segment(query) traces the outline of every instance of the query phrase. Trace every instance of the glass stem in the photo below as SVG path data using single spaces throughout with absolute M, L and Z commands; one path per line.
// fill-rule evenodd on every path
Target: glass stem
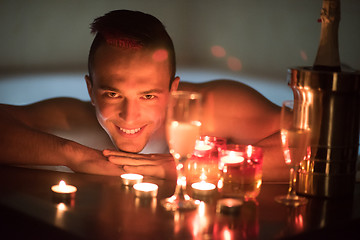
M 289 197 L 293 197 L 296 196 L 296 188 L 295 190 L 296 182 L 296 177 L 297 177 L 296 175 L 298 167 L 291 167 L 290 170 L 290 177 L 289 184 L 288 195 Z
M 177 168 L 177 182 L 175 191 L 174 195 L 178 196 L 178 198 L 182 200 L 185 199 L 186 191 L 186 177 L 184 173 L 184 163 L 185 163 L 187 159 L 186 158 L 182 158 L 177 165 L 176 170 Z

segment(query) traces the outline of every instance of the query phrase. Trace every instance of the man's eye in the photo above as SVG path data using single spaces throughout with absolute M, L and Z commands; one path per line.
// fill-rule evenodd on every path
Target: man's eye
M 144 94 L 143 99 L 150 100 L 155 98 L 155 96 L 153 95 L 145 95 Z
M 115 92 L 114 92 L 107 92 L 106 95 L 107 97 L 112 98 L 117 98 L 121 96 L 117 93 Z

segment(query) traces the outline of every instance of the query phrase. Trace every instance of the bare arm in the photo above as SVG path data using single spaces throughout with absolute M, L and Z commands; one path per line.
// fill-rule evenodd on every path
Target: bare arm
M 280 132 L 278 132 L 265 138 L 254 144 L 261 147 L 263 151 L 263 181 L 279 182 L 280 181 L 288 181 L 289 177 L 289 173 L 288 166 L 286 166 L 284 159 L 283 154 L 280 143 Z
M 216 81 L 198 84 L 184 83 L 179 87 L 184 90 L 195 90 L 203 93 L 204 99 L 204 118 L 203 122 L 204 130 L 203 134 L 217 136 L 226 138 L 230 143 L 245 144 L 252 144 L 262 147 L 264 153 L 263 176 L 263 181 L 284 181 L 288 179 L 288 169 L 284 162 L 281 146 L 279 130 L 280 126 L 280 112 L 281 108 L 271 102 L 259 93 L 248 86 L 238 82 L 226 80 L 220 80 Z
M 80 116 L 73 116 L 73 120 L 68 118 L 75 112 L 83 114 L 80 110 L 84 107 L 80 101 L 67 99 L 54 99 L 27 106 L 18 106 L 0 105 L 0 126 L 1 130 L 0 137 L 0 164 L 23 165 L 62 165 L 70 167 L 74 171 L 91 173 L 116 175 L 121 174 L 122 170 L 115 165 L 109 162 L 102 156 L 101 152 L 84 146 L 73 141 L 58 137 L 48 133 L 55 129 L 58 130 L 74 127 L 74 121 Z
M 228 80 L 218 80 L 199 84 L 183 83 L 179 88 L 186 90 L 194 90 L 202 93 L 204 97 L 203 124 L 203 134 L 216 136 L 225 138 L 232 142 L 242 144 L 253 144 L 275 133 L 279 130 L 279 122 L 280 108 L 267 99 L 258 92 L 246 85 L 239 82 Z

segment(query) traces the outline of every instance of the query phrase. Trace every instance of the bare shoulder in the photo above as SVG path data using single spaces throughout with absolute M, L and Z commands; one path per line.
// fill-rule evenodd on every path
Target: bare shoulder
M 75 141 L 86 146 L 98 149 L 111 148 L 115 148 L 107 134 L 100 125 L 97 120 L 95 110 L 91 103 L 72 98 L 53 98 L 27 105 L 22 106 L 4 105 L 0 105 L 0 114 L 15 122 L 20 123 L 32 129 L 44 132 Z
M 179 85 L 179 90 L 196 91 L 202 93 L 204 100 L 204 128 L 205 134 L 214 134 L 228 138 L 236 142 L 244 142 L 253 143 L 272 134 L 278 130 L 278 123 L 280 108 L 266 98 L 260 93 L 247 85 L 237 81 L 229 80 L 216 80 L 197 84 L 184 82 Z
M 253 101 L 252 104 L 260 104 L 267 105 L 271 107 L 277 107 L 274 104 L 257 91 L 249 86 L 243 83 L 237 81 L 225 79 L 216 80 L 200 83 L 180 82 L 179 87 L 180 90 L 195 91 L 201 92 L 205 97 L 207 97 L 214 94 L 218 97 L 230 100 L 246 100 L 250 99 Z
M 9 115 L 14 118 L 33 128 L 45 131 L 49 131 L 55 128 L 58 129 L 64 129 L 81 122 L 83 124 L 89 123 L 96 119 L 93 107 L 90 102 L 83 101 L 72 98 L 53 98 L 27 105 L 20 106 L 4 105 L 2 107 L 2 111 L 4 111 Z

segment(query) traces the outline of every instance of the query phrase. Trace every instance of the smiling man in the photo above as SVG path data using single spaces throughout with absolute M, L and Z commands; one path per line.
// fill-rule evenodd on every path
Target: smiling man
M 77 99 L 63 98 L 51 99 L 25 106 L 0 105 L 1 147 L 0 159 L 2 163 L 17 165 L 54 165 L 66 166 L 76 172 L 113 175 L 119 175 L 127 171 L 135 172 L 161 178 L 176 178 L 176 173 L 173 160 L 168 151 L 165 139 L 164 126 L 166 108 L 170 93 L 179 89 L 202 92 L 204 99 L 204 107 L 203 134 L 225 137 L 231 142 L 262 145 L 265 151 L 264 178 L 274 179 L 283 177 L 287 179 L 287 171 L 283 164 L 277 132 L 279 128 L 279 108 L 254 90 L 238 82 L 221 80 L 199 84 L 183 83 L 179 84 L 180 78 L 176 76 L 174 45 L 161 22 L 153 16 L 139 12 L 124 10 L 116 10 L 96 19 L 91 25 L 92 31 L 96 35 L 90 49 L 88 63 L 89 71 L 85 78 L 91 102 L 83 102 Z
M 86 80 L 91 101 L 95 108 L 98 120 L 102 127 L 106 130 L 114 144 L 124 151 L 129 152 L 140 152 L 149 140 L 151 136 L 161 134 L 162 126 L 165 116 L 165 110 L 169 95 L 169 84 L 170 78 L 168 61 L 157 61 L 153 59 L 154 51 L 149 50 L 129 49 L 123 49 L 119 47 L 110 45 L 102 45 L 96 52 L 91 77 L 86 76 Z M 171 90 L 176 90 L 178 82 L 178 80 L 172 83 Z

